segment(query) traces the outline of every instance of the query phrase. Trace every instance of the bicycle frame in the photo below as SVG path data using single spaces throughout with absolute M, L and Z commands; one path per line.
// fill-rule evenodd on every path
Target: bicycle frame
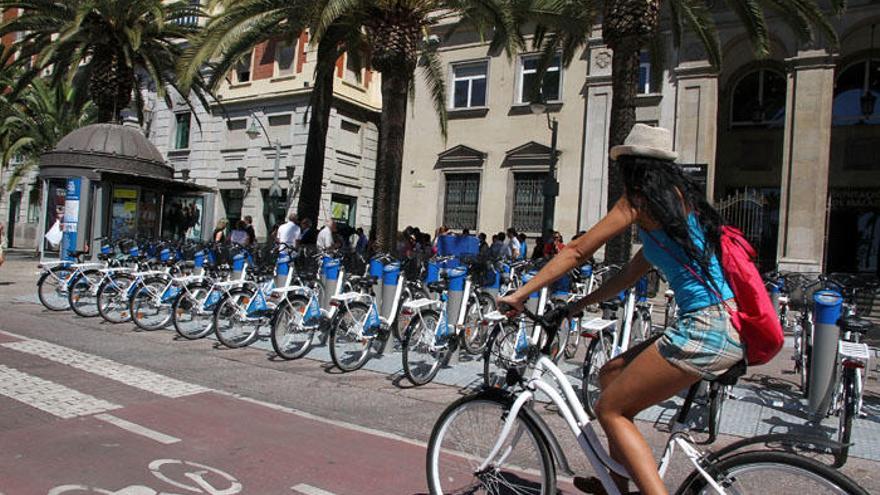
M 563 372 L 546 356 L 542 355 L 537 362 L 533 376 L 524 386 L 524 390 L 518 394 L 507 415 L 499 437 L 489 454 L 476 471 L 484 471 L 497 458 L 503 460 L 510 452 L 518 440 L 521 431 L 516 432 L 517 436 L 506 451 L 502 453 L 502 447 L 506 444 L 521 409 L 534 398 L 537 392 L 542 392 L 554 403 L 606 491 L 610 495 L 621 495 L 611 477 L 612 472 L 627 479 L 631 479 L 624 466 L 612 459 L 602 446 L 589 417 L 581 405 L 576 393 Z M 724 489 L 705 471 L 700 462 L 702 454 L 687 437 L 684 425 L 677 424 L 667 443 L 658 471 L 662 479 L 665 474 L 677 445 L 706 480 L 718 493 L 725 494 Z M 549 373 L 555 381 L 554 386 L 543 379 L 545 372 Z
M 335 295 L 330 300 L 338 305 L 340 302 L 347 312 L 351 312 L 349 304 L 353 300 L 364 301 L 371 309 L 376 303 L 376 297 L 371 294 L 356 292 L 347 292 Z M 390 314 L 388 316 L 379 314 L 379 318 L 382 324 L 387 327 L 393 324 L 397 316 L 398 312 L 401 295 L 406 283 L 403 273 L 398 276 L 397 286 L 395 292 Z M 369 316 L 369 311 L 364 317 L 363 321 L 355 321 L 358 338 L 370 338 L 374 336 L 364 334 L 364 327 Z

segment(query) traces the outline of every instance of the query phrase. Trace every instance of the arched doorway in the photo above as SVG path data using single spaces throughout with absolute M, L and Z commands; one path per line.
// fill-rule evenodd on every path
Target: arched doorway
M 864 50 L 843 59 L 837 68 L 834 93 L 831 138 L 831 152 L 829 182 L 829 212 L 825 267 L 827 271 L 880 273 L 880 160 L 877 153 L 877 144 L 880 140 L 880 105 L 876 104 L 880 96 L 880 53 Z
M 729 77 L 722 93 L 718 115 L 718 145 L 716 161 L 715 197 L 723 208 L 722 214 L 730 221 L 738 224 L 754 244 L 759 253 L 761 268 L 768 270 L 775 267 L 779 219 L 779 204 L 787 82 L 783 65 L 775 60 L 745 64 Z

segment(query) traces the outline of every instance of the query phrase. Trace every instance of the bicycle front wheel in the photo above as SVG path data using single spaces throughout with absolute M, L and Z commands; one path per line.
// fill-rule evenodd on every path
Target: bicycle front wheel
M 436 333 L 440 317 L 437 312 L 430 310 L 425 310 L 413 317 L 405 331 L 403 343 L 403 367 L 406 378 L 414 385 L 418 386 L 428 383 L 435 377 L 449 350 L 447 346 L 452 345 L 455 339 L 454 335 L 438 339 Z M 443 340 L 438 346 L 438 340 Z
M 427 457 L 427 474 L 430 493 L 434 495 L 467 493 L 548 495 L 556 493 L 554 464 L 548 447 L 539 430 L 529 417 L 522 413 L 518 415 L 507 438 L 498 452 L 485 468 L 480 468 L 492 451 L 500 435 L 510 407 L 510 401 L 498 396 L 480 394 L 460 399 L 447 408 L 434 426 L 429 443 Z
M 806 457 L 778 451 L 751 451 L 732 455 L 710 466 L 708 470 L 728 494 L 768 493 L 768 481 L 772 481 L 772 493 L 782 495 L 825 495 L 829 494 L 850 495 L 867 495 L 866 491 L 848 477 L 824 464 Z M 688 477 L 685 485 L 678 490 L 680 494 L 699 494 L 714 495 L 717 491 L 696 471 Z
M 78 315 L 82 317 L 93 317 L 98 316 L 97 299 L 97 290 L 102 278 L 102 273 L 96 269 L 87 270 L 72 280 L 68 292 L 68 302 L 71 309 Z
M 462 340 L 464 345 L 464 349 L 471 355 L 481 355 L 485 349 L 488 338 L 489 331 L 489 327 L 482 324 L 482 317 L 495 309 L 495 302 L 489 294 L 480 292 L 476 294 L 468 303 L 465 319 L 465 326 Z

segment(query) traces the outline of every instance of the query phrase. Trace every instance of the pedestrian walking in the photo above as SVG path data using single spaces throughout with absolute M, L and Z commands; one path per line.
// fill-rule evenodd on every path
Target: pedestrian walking
M 297 216 L 294 212 L 290 212 L 287 217 L 287 221 L 278 228 L 276 239 L 277 242 L 286 244 L 293 248 L 297 248 L 300 238 L 301 231 L 297 221 Z

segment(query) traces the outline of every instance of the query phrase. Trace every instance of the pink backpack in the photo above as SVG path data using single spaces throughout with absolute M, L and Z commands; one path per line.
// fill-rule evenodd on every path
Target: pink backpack
M 768 363 L 783 347 L 784 337 L 778 316 L 767 292 L 762 278 L 753 261 L 757 255 L 740 230 L 732 226 L 726 225 L 721 227 L 721 256 L 719 260 L 729 286 L 733 292 L 737 307 L 736 311 L 724 302 L 724 305 L 730 316 L 732 325 L 736 328 L 745 347 L 747 365 L 759 365 Z M 723 297 L 688 264 L 677 260 L 702 284 L 708 287 L 719 301 Z M 674 255 L 647 230 L 649 236 L 665 251 L 676 260 Z
M 782 349 L 784 337 L 778 316 L 767 292 L 762 278 L 753 261 L 756 254 L 753 248 L 745 238 L 740 230 L 731 226 L 721 226 L 721 263 L 726 279 L 734 294 L 737 305 L 737 310 L 727 307 L 732 323 L 739 333 L 745 347 L 748 365 L 759 365 L 767 363 Z

